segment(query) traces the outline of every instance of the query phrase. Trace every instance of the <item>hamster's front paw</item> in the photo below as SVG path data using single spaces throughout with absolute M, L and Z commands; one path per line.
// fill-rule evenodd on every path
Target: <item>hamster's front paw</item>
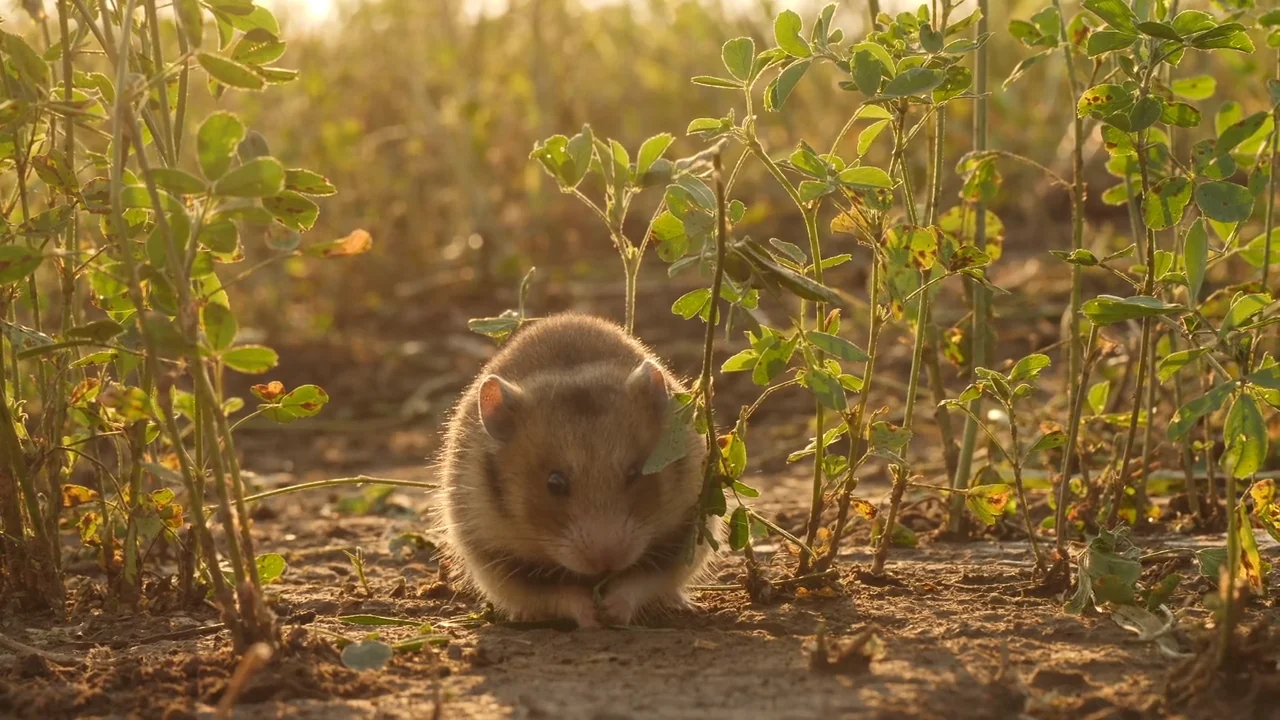
M 637 610 L 635 599 L 629 592 L 611 592 L 604 596 L 601 611 L 605 624 L 617 626 L 626 626 L 631 624 Z
M 568 616 L 575 621 L 579 629 L 596 629 L 601 627 L 599 615 L 592 597 L 588 594 L 572 593 L 565 598 L 563 604 Z

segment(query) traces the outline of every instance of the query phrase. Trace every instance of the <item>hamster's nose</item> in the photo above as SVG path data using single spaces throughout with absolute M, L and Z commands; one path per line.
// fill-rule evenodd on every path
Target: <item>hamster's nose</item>
M 595 548 L 589 555 L 590 561 L 596 571 L 603 574 L 623 569 L 628 553 L 628 548 L 623 543 L 608 543 Z

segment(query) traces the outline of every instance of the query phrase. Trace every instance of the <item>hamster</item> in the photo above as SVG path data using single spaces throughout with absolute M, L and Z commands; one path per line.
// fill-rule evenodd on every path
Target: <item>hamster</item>
M 710 554 L 707 542 L 695 544 L 692 564 L 688 560 L 689 543 L 695 542 L 698 521 L 718 538 L 722 525 L 697 516 L 706 446 L 692 427 L 685 457 L 648 476 L 641 471 L 662 436 L 670 395 L 686 389 L 644 345 L 613 323 L 585 314 L 566 313 L 535 320 L 519 329 L 486 364 L 450 414 L 440 461 L 448 553 L 472 588 L 515 621 L 573 620 L 581 627 L 624 625 L 655 610 L 689 608 L 684 588 L 704 570 Z

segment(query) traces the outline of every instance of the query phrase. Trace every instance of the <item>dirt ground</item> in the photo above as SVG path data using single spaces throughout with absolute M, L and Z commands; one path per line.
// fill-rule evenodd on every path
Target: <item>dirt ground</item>
M 931 538 L 942 508 L 936 497 L 912 494 L 902 522 L 919 533 L 920 546 L 892 550 L 887 578 L 869 576 L 868 523 L 860 520 L 841 552 L 839 581 L 818 589 L 781 586 L 769 602 L 756 603 L 733 587 L 695 591 L 696 612 L 664 618 L 644 628 L 582 631 L 512 627 L 476 617 L 483 605 L 443 582 L 432 546 L 404 545 L 405 533 L 430 535 L 431 494 L 401 487 L 388 494 L 350 487 L 270 498 L 253 509 L 258 551 L 283 554 L 289 569 L 268 588 L 286 640 L 274 659 L 250 678 L 233 715 L 238 718 L 700 718 L 1237 718 L 1280 718 L 1280 644 L 1261 623 L 1280 620 L 1274 605 L 1254 604 L 1244 620 L 1254 631 L 1251 658 L 1186 701 L 1175 690 L 1197 676 L 1187 664 L 1105 616 L 1077 617 L 1062 612 L 1062 599 L 1033 592 L 1028 548 L 1013 524 L 973 543 L 949 543 Z M 464 330 L 466 317 L 502 311 L 511 298 L 473 298 L 406 308 L 402 326 L 437 328 L 430 334 L 371 329 L 368 337 L 342 337 L 323 347 L 278 347 L 285 364 L 272 377 L 290 386 L 323 380 L 334 401 L 320 418 L 283 429 L 247 427 L 239 446 L 260 489 L 352 474 L 429 480 L 440 415 L 493 346 Z M 107 611 L 92 560 L 78 560 L 69 618 L 9 617 L 0 622 L 0 632 L 56 656 L 0 651 L 0 718 L 212 718 L 236 664 L 210 606 L 180 607 L 165 576 L 147 578 L 147 608 L 139 618 Z M 782 461 L 809 437 L 810 398 L 797 392 L 768 403 L 751 427 L 749 480 L 763 492 L 758 509 L 794 532 L 802 526 L 809 493 L 805 469 Z M 356 641 L 373 628 L 388 642 L 414 636 L 415 627 L 359 628 L 336 618 L 364 613 L 431 624 L 442 643 L 399 654 L 381 671 L 356 672 L 341 665 L 335 635 Z M 685 373 L 697 370 L 698 334 L 666 312 L 680 287 L 645 288 L 638 331 Z M 1204 648 L 1202 596 L 1212 588 L 1189 561 L 1175 559 L 1148 567 L 1154 578 L 1176 569 L 1187 578 L 1170 603 L 1184 619 L 1164 645 L 1190 655 Z M 1004 358 L 1017 357 L 1055 341 L 1058 317 L 1025 298 L 1061 297 L 1059 287 L 1005 301 L 1004 311 L 1020 319 L 999 347 Z M 603 305 L 593 287 L 569 283 L 535 299 L 543 310 Z M 884 404 L 894 403 L 910 348 L 894 336 L 884 342 Z M 754 550 L 770 578 L 785 579 L 796 562 L 787 547 L 762 537 Z M 1222 536 L 1142 536 L 1143 550 L 1223 545 Z M 725 379 L 717 410 L 727 418 L 753 397 L 750 383 Z M 1044 270 L 1036 261 L 1018 264 L 996 283 L 1016 288 Z M 718 584 L 736 586 L 744 573 L 741 556 L 720 559 Z M 863 480 L 862 495 L 878 502 L 887 490 L 882 471 L 872 468 Z M 365 553 L 368 593 L 357 577 L 347 554 L 358 547 Z M 1263 556 L 1277 564 L 1280 548 L 1260 534 Z M 1063 400 L 1049 391 L 1041 403 L 1052 412 Z M 840 283 L 855 287 L 860 277 L 852 270 Z M 875 633 L 859 652 L 848 645 Z M 822 628 L 826 654 L 814 650 Z
M 918 549 L 895 549 L 887 581 L 861 574 L 870 563 L 864 522 L 844 553 L 840 584 L 813 593 L 780 592 L 770 604 L 753 604 L 742 590 L 696 591 L 698 610 L 637 629 L 570 631 L 475 623 L 480 604 L 440 583 L 432 550 L 390 550 L 400 534 L 421 532 L 431 496 L 397 489 L 370 514 L 346 515 L 340 504 L 360 491 L 288 496 L 264 501 L 255 512 L 260 551 L 280 552 L 290 568 L 270 590 L 288 640 L 276 661 L 251 679 L 234 716 L 246 718 L 755 718 L 998 718 L 1024 716 L 1038 718 L 1277 717 L 1276 646 L 1271 647 L 1269 676 L 1253 667 L 1252 694 L 1191 708 L 1174 706 L 1165 694 L 1181 663 L 1105 617 L 1079 618 L 1062 613 L 1058 599 L 1028 595 L 1028 548 L 1022 542 L 924 543 Z M 210 717 L 234 666 L 224 634 L 155 640 L 158 635 L 201 631 L 217 619 L 209 609 L 156 611 L 136 621 L 102 612 L 87 589 L 71 625 L 26 619 L 24 636 L 7 626 L 8 635 L 78 660 L 68 668 L 37 657 L 0 657 L 0 712 L 16 718 Z M 383 671 L 358 673 L 342 667 L 330 632 L 358 640 L 362 631 L 335 618 L 367 613 L 432 624 L 448 645 L 397 655 Z M 875 630 L 880 651 L 867 659 L 855 653 L 841 670 L 814 669 L 814 637 L 823 623 L 831 658 L 839 658 L 842 643 L 866 628 Z M 766 513 L 803 508 L 804 481 L 795 477 L 770 488 Z M 794 559 L 768 540 L 758 543 L 757 554 L 780 579 Z M 345 554 L 363 548 L 370 596 L 366 596 Z M 1147 538 L 1146 546 L 1216 544 L 1220 538 Z M 740 558 L 721 560 L 719 581 L 729 585 L 741 578 Z M 1195 580 L 1175 598 L 1175 605 L 1189 603 L 1209 585 Z M 922 530 L 931 525 L 926 501 L 906 518 Z M 389 628 L 382 636 L 391 641 L 417 634 L 415 628 Z M 1194 651 L 1198 638 L 1178 633 L 1175 642 L 1181 651 Z M 422 477 L 419 468 L 398 468 L 381 474 L 394 477 Z M 1250 619 L 1276 615 L 1274 609 L 1255 609 Z M 1189 610 L 1188 621 L 1200 621 L 1204 611 Z

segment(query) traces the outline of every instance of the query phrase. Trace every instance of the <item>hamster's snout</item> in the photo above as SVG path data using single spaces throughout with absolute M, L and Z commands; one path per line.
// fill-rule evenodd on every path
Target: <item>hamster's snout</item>
M 613 525 L 594 523 L 579 525 L 571 534 L 569 557 L 562 563 L 569 569 L 584 575 L 603 575 L 625 569 L 637 562 L 643 553 L 645 544 L 640 542 L 630 524 L 624 521 Z

